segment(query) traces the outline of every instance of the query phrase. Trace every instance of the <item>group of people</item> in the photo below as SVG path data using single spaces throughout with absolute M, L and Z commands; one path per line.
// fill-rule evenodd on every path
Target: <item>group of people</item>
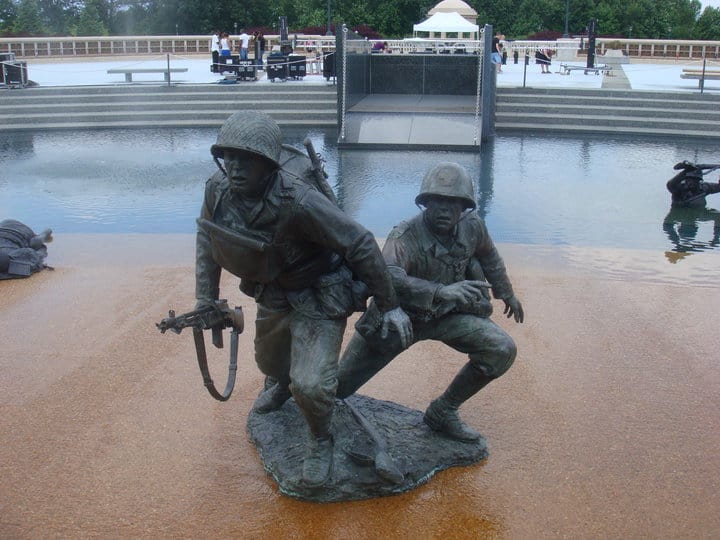
M 211 70 L 215 73 L 220 72 L 221 68 L 220 58 L 231 58 L 233 50 L 233 43 L 228 32 L 213 30 L 209 47 L 211 53 L 212 61 Z M 241 29 L 238 36 L 239 46 L 239 57 L 240 61 L 247 61 L 249 58 L 249 48 L 251 39 L 258 44 L 258 48 L 257 55 L 255 59 L 258 66 L 262 66 L 265 47 L 265 39 L 263 33 L 259 31 L 254 32 L 252 37 L 246 33 L 245 29 Z
M 266 379 L 265 388 L 253 404 L 254 413 L 267 414 L 280 409 L 292 396 L 307 423 L 311 443 L 302 465 L 302 482 L 309 487 L 323 486 L 332 474 L 333 438 L 331 423 L 336 398 L 348 397 L 399 354 L 420 340 L 437 340 L 468 356 L 468 360 L 446 389 L 425 411 L 424 420 L 429 429 L 457 441 L 477 442 L 481 436 L 459 418 L 458 408 L 486 385 L 508 371 L 516 356 L 516 347 L 511 337 L 490 319 L 492 308 L 490 292 L 504 303 L 504 315 L 523 323 L 524 309 L 514 293 L 503 262 L 476 208 L 473 184 L 467 171 L 457 163 L 441 162 L 426 173 L 415 202 L 424 210 L 418 216 L 393 228 L 381 252 L 373 235 L 339 208 L 326 182 L 306 155 L 283 143 L 279 126 L 264 113 L 245 111 L 233 114 L 219 130 L 216 144 L 210 148 L 219 170 L 207 181 L 197 234 L 196 259 L 196 307 L 206 306 L 219 298 L 220 271 L 225 270 L 240 278 L 240 290 L 254 299 L 258 307 L 255 328 L 255 360 Z M 354 312 L 365 310 L 341 359 L 342 341 L 348 317 Z
M 491 61 L 496 67 L 498 73 L 502 73 L 502 65 L 506 63 L 507 53 L 504 49 L 505 35 L 498 31 L 494 37 L 492 44 Z M 540 47 L 536 49 L 534 56 L 536 65 L 540 65 L 542 74 L 551 74 L 550 68 L 552 59 L 554 52 L 551 48 L 544 47 Z

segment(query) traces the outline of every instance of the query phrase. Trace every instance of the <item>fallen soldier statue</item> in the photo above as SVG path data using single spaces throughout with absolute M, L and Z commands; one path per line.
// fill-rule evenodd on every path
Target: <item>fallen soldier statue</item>
M 47 256 L 47 249 L 46 244 L 52 241 L 52 231 L 47 229 L 38 234 L 26 225 L 16 220 L 9 219 L 0 222 L 0 279 L 11 279 L 28 277 L 34 273 L 49 267 L 44 262 Z

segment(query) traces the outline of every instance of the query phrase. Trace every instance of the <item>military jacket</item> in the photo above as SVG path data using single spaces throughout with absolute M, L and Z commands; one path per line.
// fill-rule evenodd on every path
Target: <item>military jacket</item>
M 453 235 L 453 241 L 449 248 L 443 245 L 432 233 L 425 223 L 423 212 L 409 221 L 401 223 L 392 230 L 383 248 L 383 254 L 388 265 L 401 306 L 412 318 L 428 320 L 451 311 L 453 306 L 440 306 L 435 296 L 439 287 L 465 280 L 486 280 L 491 284 L 494 297 L 501 299 L 510 298 L 514 294 L 502 259 L 494 245 L 483 220 L 474 212 L 466 215 L 458 222 Z
M 199 227 L 196 248 L 196 296 L 200 301 L 218 298 L 220 270 L 222 266 L 241 278 L 241 290 L 263 305 L 273 309 L 286 309 L 291 306 L 315 317 L 344 317 L 354 310 L 344 311 L 340 304 L 347 303 L 337 295 L 344 296 L 353 285 L 352 276 L 365 283 L 382 312 L 398 306 L 388 271 L 373 235 L 349 217 L 317 190 L 295 175 L 281 169 L 270 181 L 264 197 L 259 201 L 250 203 L 231 191 L 227 178 L 219 171 L 206 183 L 205 196 L 199 221 L 205 220 L 248 239 L 247 245 L 255 245 L 258 249 L 230 246 L 218 241 L 207 228 Z

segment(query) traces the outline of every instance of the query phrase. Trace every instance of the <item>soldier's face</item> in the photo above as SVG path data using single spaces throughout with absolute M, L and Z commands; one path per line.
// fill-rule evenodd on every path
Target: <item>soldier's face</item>
M 449 234 L 454 228 L 462 216 L 464 209 L 464 205 L 462 201 L 454 198 L 444 197 L 429 197 L 426 202 L 425 221 L 433 233 L 441 236 Z
M 268 177 L 272 172 L 274 168 L 272 164 L 267 160 L 249 153 L 230 150 L 224 150 L 223 159 L 231 190 L 246 198 L 260 198 L 264 193 Z

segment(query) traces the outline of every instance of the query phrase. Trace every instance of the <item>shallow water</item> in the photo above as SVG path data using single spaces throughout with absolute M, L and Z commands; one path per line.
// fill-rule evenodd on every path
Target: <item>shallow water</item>
M 330 178 L 345 210 L 379 237 L 384 237 L 395 223 L 418 212 L 413 202 L 425 172 L 440 160 L 457 161 L 469 169 L 476 185 L 479 208 L 497 242 L 603 248 L 607 247 L 691 252 L 713 249 L 713 229 L 720 226 L 720 214 L 714 211 L 669 216 L 669 195 L 664 187 L 677 161 L 714 162 L 720 160 L 715 144 L 709 142 L 626 138 L 517 135 L 498 137 L 480 153 L 337 150 L 334 130 L 309 132 L 317 150 L 323 155 Z M 193 232 L 202 196 L 203 183 L 216 168 L 208 152 L 217 132 L 213 129 L 115 130 L 0 135 L 0 216 L 17 218 L 37 229 L 50 226 L 58 233 L 166 233 Z M 285 129 L 286 141 L 301 148 L 306 130 Z M 720 204 L 710 196 L 709 207 Z

